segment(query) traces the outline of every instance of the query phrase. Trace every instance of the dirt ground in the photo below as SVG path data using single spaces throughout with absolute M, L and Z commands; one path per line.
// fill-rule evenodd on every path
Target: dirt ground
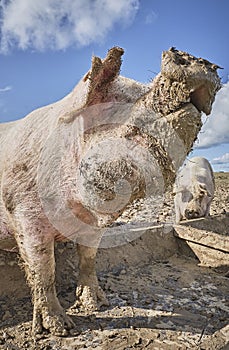
M 80 310 L 73 315 L 69 309 L 75 299 L 74 295 L 78 277 L 76 248 L 73 242 L 56 245 L 57 281 L 58 296 L 62 304 L 68 311 L 75 323 L 75 327 L 67 337 L 55 337 L 45 333 L 35 340 L 31 336 L 32 305 L 30 291 L 26 284 L 23 271 L 18 267 L 18 258 L 16 253 L 0 252 L 0 350 L 39 349 L 44 350 L 77 349 L 125 350 L 134 349 L 172 349 L 224 350 L 229 349 L 229 281 L 228 266 L 210 267 L 199 266 L 199 262 L 189 247 L 180 246 L 168 225 L 166 230 L 159 227 L 155 229 L 146 229 L 141 236 L 125 245 L 108 249 L 100 249 L 97 258 L 97 268 L 100 283 L 107 295 L 110 305 L 89 315 Z M 228 235 L 229 213 L 229 173 L 215 173 L 216 193 L 211 209 L 211 223 L 214 230 L 214 220 L 221 224 L 222 234 Z M 151 222 L 151 213 L 149 207 L 142 205 L 141 211 L 137 206 L 129 210 L 120 221 L 144 221 Z M 163 206 L 156 216 L 158 224 L 172 221 L 174 213 L 171 198 L 165 198 Z

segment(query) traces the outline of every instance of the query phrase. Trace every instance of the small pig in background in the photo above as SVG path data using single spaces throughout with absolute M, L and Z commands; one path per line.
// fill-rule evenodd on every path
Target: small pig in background
M 208 160 L 202 157 L 195 157 L 186 161 L 184 165 L 177 175 L 174 188 L 175 198 L 174 196 L 175 210 L 175 219 L 177 224 L 182 220 L 187 219 L 191 219 L 209 216 L 210 206 L 213 199 L 215 187 L 214 176 L 213 171 L 210 164 Z

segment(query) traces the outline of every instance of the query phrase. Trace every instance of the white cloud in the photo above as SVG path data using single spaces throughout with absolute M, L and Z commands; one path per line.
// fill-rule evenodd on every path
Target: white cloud
M 11 86 L 7 86 L 3 88 L 0 87 L 0 94 L 2 92 L 6 92 L 11 90 L 13 88 Z
M 81 46 L 85 46 L 93 42 L 101 41 L 113 27 L 117 23 L 126 25 L 131 23 L 139 7 L 139 0 L 73 0 L 13 0 L 15 1 L 2 0 L 0 4 L 0 10 L 2 18 L 0 22 L 0 29 L 2 38 L 0 48 L 2 52 L 6 52 L 15 46 L 15 45 L 21 49 L 33 48 L 37 50 L 54 49 L 54 50 L 65 49 L 72 45 Z
M 220 157 L 215 158 L 210 162 L 213 164 L 225 164 L 229 163 L 229 153 L 227 153 L 225 154 Z
M 158 16 L 154 11 L 152 11 L 148 14 L 147 15 L 145 19 L 145 23 L 149 25 L 153 23 L 157 20 Z
M 229 143 L 229 80 L 217 94 L 213 107 L 211 115 L 209 116 L 204 124 L 198 137 L 198 141 L 196 144 L 196 148 L 206 148 L 217 145 L 225 143 Z

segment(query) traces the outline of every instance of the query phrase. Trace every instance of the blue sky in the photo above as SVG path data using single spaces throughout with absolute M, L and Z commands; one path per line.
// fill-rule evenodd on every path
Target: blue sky
M 218 94 L 210 117 L 203 116 L 204 125 L 199 136 L 199 139 L 191 156 L 200 155 L 210 160 L 215 170 L 229 171 L 229 47 L 228 43 L 229 33 L 229 0 L 223 0 L 93 0 L 32 0 L 0 0 L 0 122 L 5 122 L 21 118 L 38 107 L 54 102 L 67 94 L 90 68 L 92 54 L 102 57 L 106 55 L 108 49 L 116 45 L 125 49 L 121 74 L 144 83 L 149 82 L 160 70 L 161 52 L 172 46 L 197 56 L 205 58 L 224 68 L 218 72 L 222 79 L 223 87 Z

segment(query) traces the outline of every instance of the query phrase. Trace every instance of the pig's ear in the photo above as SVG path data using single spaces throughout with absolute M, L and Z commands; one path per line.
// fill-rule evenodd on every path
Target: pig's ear
M 122 61 L 121 57 L 125 51 L 119 47 L 114 47 L 109 50 L 107 56 L 103 61 L 99 58 L 94 56 L 92 59 L 92 66 L 90 72 L 85 76 L 84 80 L 90 79 L 89 89 L 89 93 L 88 91 L 86 106 L 94 105 L 99 103 L 108 102 L 107 97 L 107 92 L 110 84 L 119 74 Z

